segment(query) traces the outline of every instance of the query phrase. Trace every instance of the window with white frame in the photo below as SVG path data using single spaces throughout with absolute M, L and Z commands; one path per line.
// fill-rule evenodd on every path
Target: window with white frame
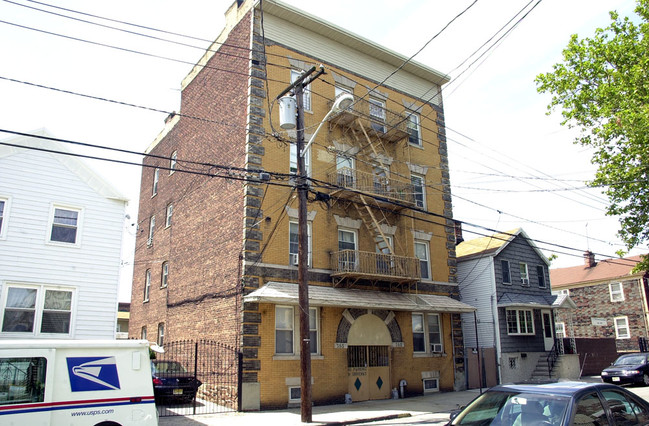
M 429 247 L 428 242 L 424 241 L 415 241 L 415 256 L 419 259 L 421 279 L 423 280 L 427 280 L 431 279 L 430 267 L 429 254 Z
M 158 190 L 159 176 L 159 172 L 160 172 L 159 168 L 156 168 L 154 171 L 153 177 L 152 192 L 152 196 L 154 196 L 157 194 Z
M 147 245 L 150 246 L 153 244 L 153 237 L 155 229 L 155 216 L 151 216 L 149 223 L 149 230 L 147 242 Z
M 163 347 L 164 343 L 164 338 L 165 328 L 164 323 L 159 323 L 158 326 L 158 330 L 157 345 L 161 347 Z
M 621 317 L 615 317 L 614 322 L 616 337 L 618 339 L 628 339 L 631 337 L 628 323 L 628 319 L 625 315 Z
M 167 227 L 171 226 L 172 220 L 173 208 L 173 204 L 169 203 L 166 208 L 166 212 L 165 227 Z
M 506 311 L 507 331 L 509 335 L 533 335 L 535 334 L 534 330 L 533 311 L 529 309 L 507 309 Z
M 289 389 L 289 403 L 296 403 L 301 402 L 301 387 L 299 386 L 289 386 L 288 391 Z
M 511 284 L 511 276 L 510 265 L 509 261 L 505 260 L 501 260 L 502 278 L 503 284 Z
M 381 100 L 374 98 L 369 98 L 369 113 L 371 121 L 371 127 L 375 130 L 384 133 L 386 132 L 385 120 L 386 118 L 385 102 Z
M 170 160 L 169 173 L 170 175 L 174 173 L 176 169 L 177 163 L 177 151 L 174 151 L 171 155 Z
M 166 261 L 162 263 L 161 278 L 161 288 L 163 288 L 167 287 L 168 283 L 169 267 L 169 263 Z
M 297 147 L 295 144 L 291 144 L 289 149 L 290 153 L 290 162 L 289 173 L 297 175 Z M 304 157 L 304 162 L 306 174 L 307 176 L 311 176 L 311 166 L 310 161 L 311 147 L 305 152 Z
M 568 336 L 566 336 L 565 323 L 563 322 L 555 322 L 555 330 L 556 338 L 564 338 Z
M 79 241 L 79 233 L 82 214 L 82 209 L 70 208 L 54 205 L 52 208 L 52 213 L 51 217 L 49 242 L 74 245 L 78 245 Z
M 335 99 L 336 99 L 340 96 L 345 93 L 352 94 L 353 96 L 353 89 L 347 86 L 339 84 L 334 85 L 335 95 Z
M 520 274 L 521 282 L 523 286 L 529 286 L 529 279 L 528 266 L 526 263 L 520 262 L 522 263 L 519 263 Z
M 411 182 L 413 189 L 414 199 L 416 206 L 422 208 L 426 208 L 425 191 L 425 180 L 424 176 L 413 174 L 411 177 Z
M 309 308 L 309 336 L 310 354 L 319 354 L 319 331 L 318 326 L 319 322 L 319 310 L 315 308 Z
M 545 273 L 545 267 L 542 265 L 537 265 L 536 268 L 538 280 L 538 284 L 540 288 L 545 288 L 546 286 Z
M 40 285 L 10 285 L 6 285 L 3 297 L 2 333 L 22 333 L 34 336 L 45 337 L 49 335 L 69 335 L 71 331 L 72 315 L 73 290 L 59 287 Z
M 294 355 L 299 354 L 300 350 L 299 345 L 299 339 L 295 338 L 299 330 L 296 330 L 295 324 L 299 323 L 298 312 L 293 306 L 284 306 L 276 305 L 275 310 L 275 355 Z M 309 330 L 310 350 L 311 354 L 319 354 L 320 345 L 319 340 L 320 335 L 319 326 L 320 322 L 319 317 L 319 309 L 315 307 L 309 307 Z
M 439 378 L 424 378 L 426 379 L 421 379 L 423 380 L 423 384 L 424 394 L 426 394 L 432 392 L 438 392 L 439 390 Z
M 146 326 L 143 326 L 141 329 L 141 339 L 146 340 L 147 338 L 147 330 Z
M 299 227 L 298 222 L 291 221 L 289 224 L 289 265 L 297 266 L 299 261 Z M 311 250 L 312 246 L 312 235 L 311 224 L 309 221 L 307 224 L 307 244 L 308 250 L 307 265 L 310 267 L 312 264 L 312 254 Z
M 408 117 L 407 127 L 407 131 L 409 135 L 408 140 L 410 144 L 415 145 L 421 147 L 422 145 L 421 133 L 420 122 L 420 116 L 415 113 L 410 113 Z
M 357 251 L 356 242 L 357 240 L 356 235 L 356 231 L 345 229 L 338 229 L 338 248 L 339 252 L 338 256 L 338 268 L 342 271 L 354 271 L 356 268 L 356 249 Z
M 610 298 L 611 302 L 620 302 L 625 300 L 625 298 L 622 283 L 620 282 L 616 282 L 614 283 L 610 283 L 609 286 Z
M 151 270 L 147 269 L 145 273 L 145 280 L 144 287 L 143 302 L 148 302 L 149 300 L 150 293 L 151 277 Z
M 412 313 L 413 350 L 416 353 L 439 353 L 443 352 L 443 345 L 441 319 L 440 315 L 432 313 L 427 314 L 419 313 Z
M 8 199 L 6 198 L 0 198 L 0 239 L 1 239 L 5 238 L 6 234 L 7 222 L 6 218 L 8 215 Z
M 336 184 L 345 188 L 355 188 L 355 161 L 354 157 L 345 155 L 337 155 L 336 160 L 337 179 Z
M 305 86 L 303 90 L 303 111 L 311 111 L 311 92 L 309 86 Z M 294 83 L 305 71 L 299 70 L 291 70 L 291 83 Z

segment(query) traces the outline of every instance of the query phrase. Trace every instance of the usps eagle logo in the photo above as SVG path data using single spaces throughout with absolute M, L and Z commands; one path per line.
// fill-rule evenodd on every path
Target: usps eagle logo
M 71 389 L 72 393 L 73 392 L 108 390 L 119 390 L 120 386 L 115 356 L 107 357 L 67 357 L 67 363 Z

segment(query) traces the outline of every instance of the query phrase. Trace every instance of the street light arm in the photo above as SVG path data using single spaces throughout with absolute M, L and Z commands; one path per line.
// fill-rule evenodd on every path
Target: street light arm
M 331 115 L 347 108 L 350 107 L 354 100 L 353 95 L 349 93 L 343 93 L 336 99 L 329 112 L 327 113 L 318 126 L 315 132 L 313 133 L 305 147 L 299 155 L 303 157 L 315 139 L 316 136 L 325 122 L 328 120 Z
M 320 123 L 315 131 L 311 136 L 308 142 L 300 154 L 303 158 L 305 154 L 310 147 L 321 128 L 328 119 L 332 114 L 334 112 L 333 109 L 328 112 Z

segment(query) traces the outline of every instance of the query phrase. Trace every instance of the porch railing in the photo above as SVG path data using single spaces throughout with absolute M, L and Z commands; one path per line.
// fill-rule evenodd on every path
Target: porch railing
M 401 256 L 390 254 L 374 253 L 355 250 L 344 250 L 331 253 L 331 263 L 332 275 L 342 276 L 346 275 L 351 276 L 364 277 L 381 277 L 405 280 L 417 281 L 421 278 L 420 270 L 419 259 L 410 257 Z
M 329 183 L 335 186 L 378 196 L 415 206 L 416 201 L 415 198 L 414 187 L 410 182 L 406 182 L 371 173 L 359 171 L 351 168 L 344 167 L 328 174 L 327 178 Z

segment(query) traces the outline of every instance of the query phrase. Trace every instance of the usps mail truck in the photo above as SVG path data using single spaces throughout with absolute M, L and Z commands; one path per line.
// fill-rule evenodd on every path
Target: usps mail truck
M 145 340 L 0 340 L 0 425 L 81 425 L 102 426 L 157 425 L 158 421 L 154 398 L 149 355 L 149 343 Z

